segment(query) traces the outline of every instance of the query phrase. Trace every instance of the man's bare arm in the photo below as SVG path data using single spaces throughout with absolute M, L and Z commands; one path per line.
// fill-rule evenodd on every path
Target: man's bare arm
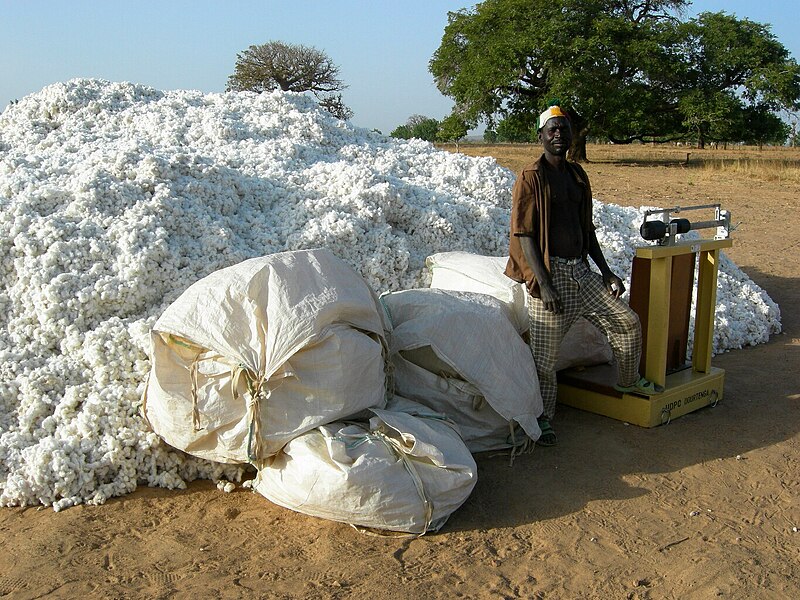
M 533 272 L 536 279 L 539 285 L 540 297 L 546 309 L 557 314 L 562 311 L 562 304 L 559 293 L 553 285 L 550 275 L 544 263 L 541 251 L 531 236 L 520 236 L 520 243 L 526 261 Z

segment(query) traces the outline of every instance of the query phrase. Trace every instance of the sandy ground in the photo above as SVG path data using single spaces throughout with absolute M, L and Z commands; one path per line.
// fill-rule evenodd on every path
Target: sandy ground
M 511 468 L 504 457 L 478 456 L 479 480 L 473 493 L 439 533 L 416 538 L 389 538 L 364 535 L 346 525 L 292 513 L 243 488 L 224 494 L 209 482 L 194 482 L 185 492 L 145 488 L 101 506 L 81 506 L 56 513 L 46 508 L 0 508 L 0 596 L 15 598 L 473 598 L 800 598 L 800 328 L 796 308 L 800 300 L 798 250 L 800 185 L 710 174 L 677 165 L 593 163 L 587 166 L 598 198 L 622 204 L 667 206 L 721 202 L 741 224 L 728 254 L 782 307 L 784 331 L 768 343 L 715 357 L 713 364 L 726 370 L 725 400 L 651 430 L 562 406 L 555 422 L 560 444 L 518 458 Z

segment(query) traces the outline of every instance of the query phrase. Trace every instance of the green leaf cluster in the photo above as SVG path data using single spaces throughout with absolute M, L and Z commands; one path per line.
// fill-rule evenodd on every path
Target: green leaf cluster
M 437 141 L 440 124 L 438 120 L 421 115 L 412 115 L 405 124 L 399 126 L 390 133 L 391 137 L 402 139 L 408 139 L 415 138 L 431 142 Z
M 468 127 L 466 123 L 461 117 L 456 114 L 451 114 L 439 123 L 436 139 L 442 142 L 453 142 L 457 143 L 462 139 L 466 137 L 468 133 Z
M 547 107 L 549 99 L 557 97 L 570 114 L 574 131 L 573 158 L 580 158 L 580 147 L 590 135 L 619 143 L 684 139 L 736 141 L 752 137 L 753 115 L 766 119 L 776 110 L 797 108 L 800 97 L 800 67 L 771 33 L 769 27 L 722 13 L 704 13 L 689 21 L 679 18 L 688 0 L 486 0 L 471 8 L 451 13 L 440 44 L 428 66 L 440 91 L 456 101 L 455 113 L 471 128 L 485 122 L 492 138 L 511 141 L 536 139 L 536 115 Z M 773 124 L 761 126 L 779 133 Z

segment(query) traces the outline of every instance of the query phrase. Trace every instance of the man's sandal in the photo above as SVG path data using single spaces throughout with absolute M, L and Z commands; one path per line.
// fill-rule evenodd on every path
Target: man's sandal
M 647 395 L 652 395 L 661 393 L 664 391 L 664 387 L 648 380 L 642 376 L 636 383 L 631 386 L 626 386 L 614 385 L 614 389 L 620 392 L 627 393 L 635 393 Z
M 542 418 L 538 418 L 538 424 L 541 430 L 541 435 L 536 442 L 537 445 L 546 446 L 555 446 L 557 443 L 557 438 L 555 433 L 550 424 L 549 420 Z

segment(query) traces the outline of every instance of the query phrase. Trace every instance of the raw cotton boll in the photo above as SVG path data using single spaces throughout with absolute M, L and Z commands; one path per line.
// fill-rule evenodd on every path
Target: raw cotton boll
M 506 255 L 514 174 L 492 160 L 439 151 L 428 142 L 396 140 L 336 119 L 305 95 L 279 92 L 206 94 L 195 91 L 159 91 L 146 86 L 78 78 L 49 86 L 0 112 L 0 506 L 50 505 L 59 510 L 79 503 L 101 503 L 144 484 L 178 489 L 193 479 L 240 481 L 247 467 L 217 464 L 189 457 L 162 444 L 140 416 L 141 399 L 148 372 L 149 331 L 158 317 L 185 289 L 208 274 L 247 259 L 285 251 L 324 246 L 357 270 L 377 293 L 424 287 L 430 282 L 424 259 L 437 252 L 460 250 L 493 257 Z M 714 352 L 761 342 L 780 330 L 780 311 L 765 293 L 723 256 L 719 280 Z M 595 223 L 611 269 L 628 280 L 633 247 L 640 244 L 641 211 L 594 202 Z
M 236 489 L 236 485 L 232 482 L 221 479 L 216 484 L 217 489 L 225 493 L 231 493 Z

